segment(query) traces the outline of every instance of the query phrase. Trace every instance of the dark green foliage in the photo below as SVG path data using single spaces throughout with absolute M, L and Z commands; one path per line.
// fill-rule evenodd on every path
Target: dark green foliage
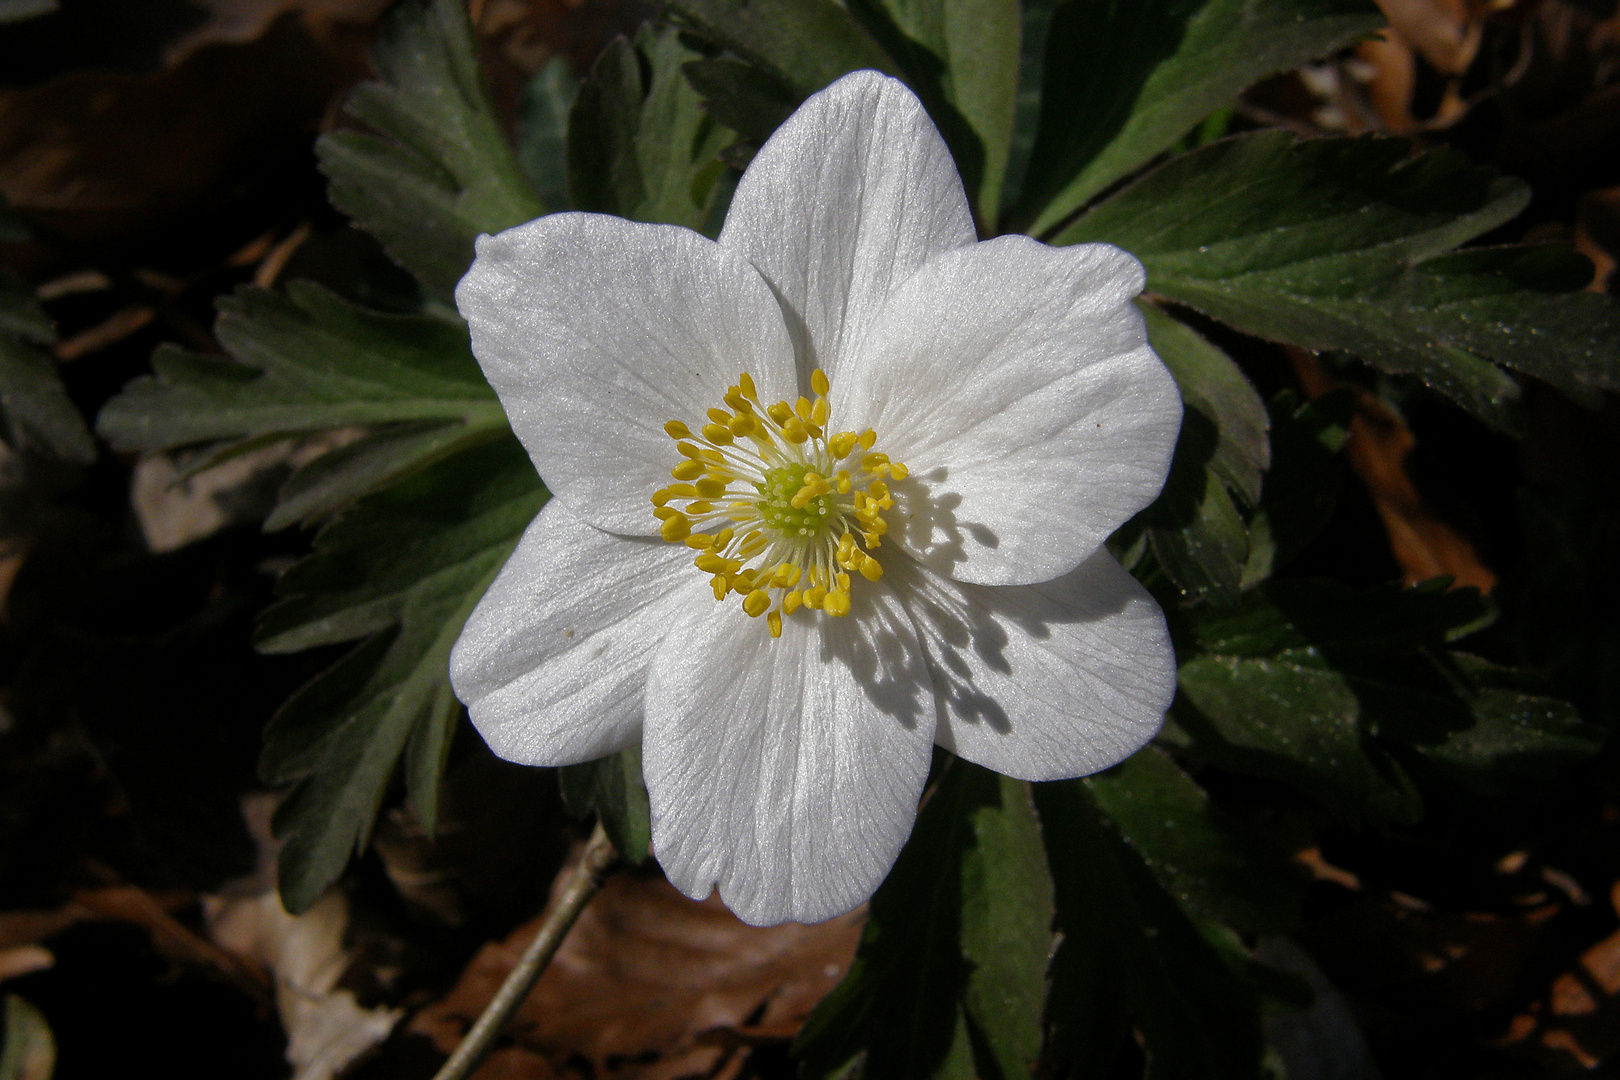
M 709 39 L 776 77 L 796 94 L 795 103 L 849 72 L 867 68 L 898 74 L 894 62 L 842 5 L 830 0 L 671 0 L 668 11 Z
M 1229 104 L 1239 92 L 1269 74 L 1287 70 L 1369 36 L 1384 23 L 1376 8 L 1363 0 L 1147 0 L 1140 2 L 1070 1 L 1056 5 L 1047 38 L 1040 127 L 1030 156 L 1023 194 L 1011 226 L 1038 235 L 1052 228 L 1101 192 L 1170 147 L 1208 115 Z
M 910 843 L 874 899 L 855 962 L 845 980 L 817 1007 L 794 1045 L 807 1077 L 845 1076 L 858 1062 L 864 1076 L 889 1078 L 986 1077 L 1007 1080 L 1026 1076 L 1040 1049 L 1039 1012 L 1050 945 L 1051 889 L 1027 786 L 953 758 L 923 808 Z
M 96 458 L 95 446 L 82 415 L 70 399 L 51 356 L 32 346 L 53 344 L 57 336 L 51 322 L 22 283 L 0 275 L 0 417 L 7 445 L 84 465 Z
M 1108 240 L 1133 251 L 1147 265 L 1151 290 L 1253 334 L 1304 347 L 1347 351 L 1388 372 L 1415 374 L 1495 427 L 1514 427 L 1519 387 L 1497 364 L 1525 371 L 1584 398 L 1599 388 L 1620 387 L 1620 324 L 1611 298 L 1576 292 L 1591 274 L 1580 257 L 1550 247 L 1449 251 L 1514 217 L 1529 199 L 1524 185 L 1472 165 L 1455 153 L 1440 150 L 1411 159 L 1406 141 L 1380 138 L 1296 140 L 1285 132 L 1267 131 L 1218 142 L 1175 159 L 1088 213 L 1063 232 L 1061 241 Z
M 569 118 L 567 172 L 569 197 L 574 209 L 612 214 L 640 221 L 685 225 L 700 230 L 709 220 L 723 166 L 718 154 L 735 136 L 712 119 L 680 69 L 698 57 L 672 30 L 644 27 L 633 45 L 621 38 L 611 42 L 594 64 L 589 78 L 582 84 Z
M 473 258 L 473 239 L 529 220 L 554 207 L 542 203 L 526 178 L 484 92 L 463 5 L 452 0 L 405 0 L 385 19 L 372 54 L 381 81 L 361 85 L 347 102 L 347 112 L 372 132 L 340 131 L 322 136 L 316 147 L 334 204 L 373 236 L 432 292 L 447 298 Z
M 405 759 L 407 796 L 416 815 L 431 831 L 436 818 L 438 784 L 448 743 L 462 709 L 451 694 L 447 674 L 448 654 L 468 615 L 545 499 L 530 462 L 514 440 L 509 437 L 449 457 L 412 478 L 360 501 L 320 533 L 314 553 L 285 574 L 277 586 L 282 598 L 260 620 L 259 648 L 269 651 L 289 651 L 362 639 L 362 644 L 287 701 L 270 724 L 260 774 L 269 783 L 295 783 L 275 815 L 277 832 L 287 840 L 280 857 L 283 902 L 295 912 L 311 905 L 369 839 L 371 825 L 402 755 Z
M 563 767 L 557 771 L 561 792 L 570 811 L 581 816 L 594 814 L 598 816 L 620 856 L 632 865 L 644 862 L 649 853 L 651 838 L 650 809 L 641 771 L 641 748 L 637 745 L 594 761 Z
M 1137 856 L 1097 812 L 1080 780 L 1036 785 L 1035 798 L 1056 895 L 1056 926 L 1063 936 L 1051 965 L 1051 988 L 1046 1011 L 1048 1034 L 1045 1062 L 1052 1076 L 1080 1078 L 1116 1074 L 1122 1054 L 1135 1051 L 1133 1030 L 1140 1035 L 1150 1078 L 1251 1078 L 1257 1075 L 1261 1048 L 1256 998 L 1251 988 L 1238 977 Z

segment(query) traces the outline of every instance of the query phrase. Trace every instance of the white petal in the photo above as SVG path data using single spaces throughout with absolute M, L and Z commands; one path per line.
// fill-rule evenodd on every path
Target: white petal
M 1174 380 L 1146 343 L 1143 320 L 1131 301 L 1143 287 L 1140 263 L 1107 244 L 1051 248 L 1023 236 L 1006 236 L 942 255 L 901 286 L 880 313 L 843 387 L 832 387 L 834 427 L 877 430 L 880 449 L 908 465 L 915 480 L 895 485 L 897 508 L 889 524 L 899 545 L 941 574 L 983 584 L 1026 584 L 1063 575 L 1096 550 L 1107 536 L 1156 497 L 1164 482 L 1180 424 L 1181 400 Z
M 591 527 L 554 498 L 537 516 L 468 621 L 451 654 L 450 675 L 456 695 L 468 705 L 472 722 L 499 757 L 525 764 L 560 765 L 590 760 L 634 743 L 641 733 L 643 693 L 648 665 L 676 611 L 713 600 L 705 578 L 691 566 L 691 552 L 683 545 L 617 536 Z
M 744 254 L 763 272 L 802 323 L 797 329 L 806 368 L 823 367 L 837 387 L 844 363 L 891 289 L 940 252 L 973 243 L 976 235 L 966 196 L 948 149 L 915 96 L 902 83 L 870 70 L 847 75 L 805 101 L 758 152 L 738 184 L 720 239 L 721 245 Z
M 643 767 L 651 802 L 654 850 L 671 882 L 693 898 L 705 898 L 716 884 L 727 906 L 752 925 L 819 921 L 848 911 L 870 896 L 885 876 L 910 832 L 930 762 L 936 715 L 933 689 L 910 621 L 886 587 L 857 589 L 852 614 L 839 620 L 804 611 L 786 618 L 782 638 L 771 641 L 763 618 L 750 620 L 734 600 L 719 610 L 699 611 L 674 628 L 654 659 L 648 682 Z
M 742 370 L 751 373 L 763 394 L 792 399 L 798 392 L 791 344 L 780 308 L 764 279 L 747 262 L 687 228 L 636 223 L 600 215 L 569 213 L 548 216 L 479 240 L 475 263 L 457 287 L 457 305 L 469 322 L 474 352 L 551 492 L 591 524 L 622 533 L 649 536 L 657 526 L 648 497 L 670 481 L 669 469 L 681 460 L 662 425 L 677 419 L 697 428 Z
M 1061 579 L 1030 586 L 986 587 L 950 581 L 915 565 L 897 566 L 895 586 L 913 617 L 928 654 L 942 709 L 936 741 L 963 757 L 1010 776 L 1030 780 L 1050 780 L 1089 774 L 1113 765 L 1143 746 L 1158 730 L 1176 689 L 1175 660 L 1162 612 L 1146 590 L 1104 550 Z

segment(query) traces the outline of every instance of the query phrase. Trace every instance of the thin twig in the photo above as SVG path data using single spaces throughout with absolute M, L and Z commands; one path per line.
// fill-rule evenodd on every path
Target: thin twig
M 435 1076 L 433 1080 L 465 1080 L 482 1061 L 496 1038 L 534 985 L 619 855 L 598 822 L 555 906 L 522 957 L 454 1052 Z

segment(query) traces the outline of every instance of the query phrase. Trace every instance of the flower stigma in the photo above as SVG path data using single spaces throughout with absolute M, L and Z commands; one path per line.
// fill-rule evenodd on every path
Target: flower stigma
M 695 568 L 710 575 L 716 601 L 736 593 L 749 617 L 765 615 L 772 638 L 781 636 L 783 618 L 802 608 L 842 617 L 849 613 L 854 576 L 877 582 L 884 570 L 872 553 L 888 529 L 882 513 L 894 506 L 886 481 L 905 479 L 908 467 L 875 450 L 876 431 L 827 433 L 829 380 L 819 368 L 810 378 L 814 397 L 762 406 L 752 376 L 743 372 L 722 399 L 729 409 L 711 408 L 697 432 L 678 419 L 664 425 L 683 459 L 670 472 L 676 482 L 652 494 L 662 538 L 696 549 Z

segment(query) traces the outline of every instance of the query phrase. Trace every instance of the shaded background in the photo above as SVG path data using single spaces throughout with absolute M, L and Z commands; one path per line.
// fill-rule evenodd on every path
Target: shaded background
M 501 764 L 466 730 L 452 749 L 440 838 L 429 844 L 402 808 L 384 813 L 373 849 L 329 899 L 293 920 L 271 892 L 270 794 L 253 780 L 262 727 L 276 705 L 335 655 L 259 656 L 247 642 L 276 574 L 310 546 L 308 532 L 259 528 L 292 462 L 275 447 L 186 480 L 174 460 L 101 455 L 86 467 L 8 452 L 0 463 L 0 987 L 13 1025 L 44 1024 L 55 1034 L 58 1077 L 101 1076 L 147 1061 L 173 1076 L 288 1076 L 376 1077 L 428 1077 L 507 971 L 581 827 L 563 812 L 551 773 Z M 52 13 L 0 25 L 0 192 L 27 230 L 0 236 L 0 265 L 25 279 L 58 325 L 55 357 L 75 403 L 89 418 L 169 340 L 214 353 L 213 301 L 238 285 L 308 277 L 368 306 L 401 307 L 415 294 L 405 274 L 327 204 L 311 146 L 367 66 L 366 47 L 385 0 L 63 0 Z M 1434 806 L 1423 824 L 1398 835 L 1352 834 L 1307 817 L 1285 791 L 1211 788 L 1216 800 L 1298 838 L 1298 858 L 1315 877 L 1297 942 L 1261 942 L 1261 953 L 1332 980 L 1312 1029 L 1345 1077 L 1543 1076 L 1588 1069 L 1620 1051 L 1620 807 L 1612 750 L 1559 785 L 1468 818 Z M 1312 397 L 1349 382 L 1357 396 L 1344 491 L 1331 528 L 1291 568 L 1361 584 L 1449 575 L 1492 592 L 1506 615 L 1473 649 L 1542 670 L 1591 719 L 1612 727 L 1620 710 L 1620 433 L 1614 400 L 1591 412 L 1529 382 L 1525 439 L 1495 437 L 1453 409 L 1292 350 L 1221 335 L 1265 396 L 1288 387 Z M 1599 268 L 1593 288 L 1606 289 L 1620 252 L 1620 18 L 1601 0 L 1380 0 L 1395 29 L 1331 62 L 1273 79 L 1245 95 L 1232 126 L 1284 126 L 1302 133 L 1385 131 L 1454 147 L 1532 182 L 1535 202 L 1495 240 L 1572 239 Z M 814 1002 L 843 975 L 859 933 L 860 913 L 817 927 L 745 928 L 720 907 L 681 899 L 653 872 L 613 878 L 480 1077 L 790 1077 L 786 1046 Z M 523 86 L 557 55 L 581 74 L 611 35 L 632 29 L 649 9 L 627 0 L 476 0 L 469 6 L 498 107 L 511 116 Z M 1297 1022 L 1270 1026 L 1279 1044 L 1300 1036 Z

